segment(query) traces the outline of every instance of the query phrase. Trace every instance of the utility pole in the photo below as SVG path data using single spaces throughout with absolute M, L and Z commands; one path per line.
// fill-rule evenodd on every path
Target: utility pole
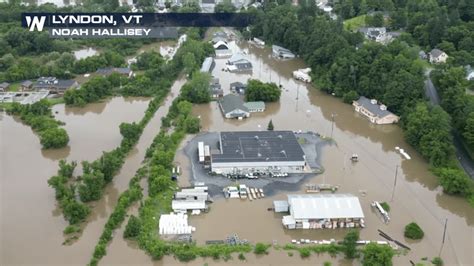
M 332 119 L 331 128 L 331 140 L 333 137 L 333 133 L 334 123 L 334 119 L 336 115 L 337 114 L 331 113 L 331 121 Z
M 397 181 L 398 173 L 398 166 L 399 168 L 398 164 L 396 167 L 395 176 L 393 188 L 392 192 L 391 201 L 392 202 L 394 197 L 395 189 Z
M 446 217 L 445 222 L 443 236 L 441 245 L 438 257 L 441 257 L 441 253 L 444 246 L 446 234 L 447 226 L 448 219 Z

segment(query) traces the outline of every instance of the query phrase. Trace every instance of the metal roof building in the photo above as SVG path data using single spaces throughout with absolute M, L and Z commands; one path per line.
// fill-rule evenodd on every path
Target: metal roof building
M 290 208 L 290 214 L 296 221 L 301 220 L 313 220 L 328 219 L 365 218 L 358 198 L 349 194 L 318 194 L 314 195 L 306 194 L 298 194 L 296 195 L 288 195 L 288 201 Z
M 206 57 L 204 61 L 200 70 L 200 72 L 204 72 L 211 73 L 215 66 L 215 63 L 214 58 L 210 57 Z
M 212 154 L 211 167 L 213 172 L 218 174 L 268 172 L 274 173 L 278 172 L 295 173 L 303 173 L 306 165 L 305 155 L 293 132 L 289 131 L 241 131 L 237 132 L 221 132 L 219 144 L 220 146 L 220 153 Z

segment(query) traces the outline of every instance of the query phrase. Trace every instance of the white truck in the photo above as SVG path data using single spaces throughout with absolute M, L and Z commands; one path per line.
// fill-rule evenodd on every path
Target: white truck
M 311 82 L 311 76 L 308 74 L 311 72 L 311 68 L 306 68 L 304 69 L 299 69 L 295 71 L 293 71 L 293 76 L 295 79 L 303 81 L 309 83 Z

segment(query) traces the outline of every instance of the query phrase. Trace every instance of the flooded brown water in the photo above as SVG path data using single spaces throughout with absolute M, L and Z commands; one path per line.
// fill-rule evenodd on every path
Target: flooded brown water
M 292 79 L 291 72 L 306 65 L 300 60 L 278 61 L 271 58 L 269 49 L 253 48 L 242 42 L 239 47 L 247 50 L 255 68 L 252 74 L 234 74 L 221 71 L 226 60 L 218 59 L 213 75 L 219 77 L 224 91 L 229 92 L 229 83 L 236 81 L 246 81 L 249 77 L 280 83 L 284 88 L 280 102 L 267 105 L 267 110 L 242 121 L 224 119 L 215 102 L 194 106 L 194 113 L 201 116 L 204 131 L 237 130 L 264 130 L 271 118 L 276 129 L 295 130 L 311 130 L 326 135 L 331 135 L 332 114 L 335 114 L 333 136 L 337 145 L 324 147 L 321 162 L 326 171 L 307 182 L 339 184 L 341 193 L 350 193 L 359 196 L 366 218 L 366 228 L 361 231 L 361 238 L 368 240 L 384 240 L 376 233 L 379 228 L 394 238 L 408 244 L 412 249 L 407 256 L 394 257 L 394 265 L 409 265 L 409 259 L 419 262 L 421 258 L 437 256 L 440 249 L 444 219 L 448 218 L 447 240 L 441 255 L 447 265 L 474 265 L 474 210 L 462 199 L 442 194 L 434 176 L 429 172 L 427 163 L 404 141 L 401 129 L 397 126 L 374 126 L 354 112 L 352 107 L 333 97 Z M 22 263 L 39 264 L 53 263 L 86 264 L 118 194 L 125 189 L 129 178 L 139 166 L 144 150 L 158 130 L 160 112 L 168 108 L 160 109 L 141 138 L 136 150 L 127 160 L 121 173 L 108 188 L 103 201 L 98 202 L 89 224 L 80 240 L 71 246 L 60 246 L 63 239 L 61 231 L 66 224 L 54 207 L 55 202 L 52 190 L 46 186 L 46 179 L 57 170 L 57 162 L 40 153 L 38 140 L 29 128 L 15 121 L 10 117 L 4 117 L 1 123 L 2 141 L 7 135 L 9 140 L 1 142 L 2 160 L 2 245 L 1 264 L 9 265 Z M 209 213 L 191 218 L 189 223 L 198 228 L 192 237 L 200 243 L 210 239 L 222 239 L 234 233 L 253 242 L 269 242 L 276 240 L 281 246 L 297 238 L 324 239 L 342 239 L 347 230 L 284 230 L 281 224 L 281 215 L 267 211 L 274 199 L 285 199 L 286 193 L 282 192 L 273 197 L 250 202 L 238 200 L 218 200 L 212 204 Z M 173 265 L 180 264 L 171 257 L 154 262 L 132 242 L 122 240 L 123 227 L 116 232 L 101 265 Z M 246 262 L 241 262 L 235 257 L 224 265 L 320 265 L 327 260 L 332 261 L 334 265 L 349 265 L 353 264 L 339 257 L 331 258 L 327 255 L 317 256 L 313 254 L 309 260 L 302 260 L 296 252 L 292 258 L 284 251 L 272 251 L 270 256 L 257 257 L 248 253 Z M 85 152 L 95 159 L 107 146 L 107 139 L 115 134 L 118 124 L 106 130 L 103 122 L 96 125 L 107 132 L 94 131 L 94 135 L 86 134 L 80 143 L 75 144 L 72 129 L 67 129 L 71 136 L 70 157 L 75 158 L 78 146 L 89 145 L 95 149 Z M 368 204 L 374 200 L 389 202 L 391 206 L 391 224 L 385 225 L 372 212 Z M 403 238 L 403 229 L 406 224 L 415 220 L 425 231 L 425 239 L 414 243 Z M 188 265 L 221 265 L 225 262 L 199 259 Z M 400 165 L 394 201 L 390 202 L 395 172 L 396 165 Z M 405 160 L 395 149 L 396 145 L 403 148 L 411 155 L 412 160 Z M 185 168 L 189 164 L 182 152 L 178 152 L 176 160 Z M 349 155 L 358 152 L 360 160 L 356 165 L 349 162 Z M 367 196 L 363 197 L 359 191 L 367 191 Z M 131 213 L 138 211 L 136 205 Z M 174 86 L 172 91 L 177 92 L 178 88 Z
M 234 74 L 221 71 L 226 60 L 218 58 L 213 75 L 219 77 L 223 88 L 228 94 L 230 82 L 245 81 L 251 77 L 282 84 L 284 88 L 280 102 L 268 104 L 265 113 L 252 114 L 251 118 L 241 121 L 224 119 L 215 102 L 194 106 L 194 114 L 201 117 L 204 131 L 235 130 L 264 130 L 271 118 L 276 129 L 291 130 L 312 130 L 327 136 L 331 135 L 332 114 L 335 114 L 333 136 L 337 144 L 323 149 L 322 162 L 325 172 L 310 179 L 307 183 L 328 183 L 340 185 L 340 193 L 351 193 L 359 197 L 366 217 L 366 228 L 361 231 L 361 240 L 383 240 L 378 234 L 377 229 L 381 229 L 394 238 L 409 245 L 413 250 L 406 255 L 394 257 L 394 265 L 409 265 L 409 260 L 420 262 L 421 258 L 438 256 L 441 243 L 444 219 L 448 218 L 447 240 L 441 255 L 447 265 L 473 265 L 474 210 L 462 199 L 442 194 L 434 176 L 429 172 L 427 163 L 404 141 L 401 129 L 397 125 L 375 126 L 354 112 L 352 106 L 343 103 L 338 99 L 292 79 L 291 72 L 305 66 L 301 60 L 277 61 L 270 57 L 270 50 L 253 48 L 243 43 L 233 49 L 247 49 L 254 66 L 253 74 Z M 236 233 L 252 242 L 276 242 L 282 246 L 294 239 L 306 238 L 315 239 L 342 239 L 347 230 L 284 230 L 281 224 L 282 215 L 267 211 L 274 199 L 286 199 L 286 192 L 281 192 L 274 197 L 252 201 L 221 199 L 211 204 L 209 213 L 191 217 L 190 224 L 198 228 L 192 237 L 201 245 L 205 240 L 224 239 L 227 235 Z M 326 254 L 319 256 L 313 254 L 309 259 L 301 260 L 297 252 L 292 258 L 284 251 L 270 250 L 271 255 L 262 257 L 248 254 L 246 262 L 240 262 L 236 256 L 228 262 L 199 259 L 185 265 L 265 265 L 322 265 L 324 261 L 331 261 L 335 265 L 359 265 L 357 261 L 347 261 L 340 257 L 332 258 Z M 153 261 L 132 242 L 121 239 L 123 227 L 109 247 L 107 256 L 101 261 L 105 265 L 182 265 L 171 257 L 166 257 L 160 261 Z M 385 225 L 372 211 L 369 204 L 375 200 L 388 202 L 391 206 L 391 224 Z M 403 237 L 404 226 L 414 220 L 425 230 L 425 238 L 421 241 L 409 241 Z M 188 175 L 189 161 L 181 149 L 175 159 L 182 166 L 184 176 Z M 393 202 L 390 201 L 397 164 L 400 168 Z M 405 160 L 395 149 L 396 145 L 403 148 L 411 155 L 412 160 Z M 360 161 L 354 165 L 348 159 L 352 153 L 359 153 Z M 179 185 L 189 185 L 188 180 L 180 180 Z M 360 192 L 367 192 L 366 197 Z
M 129 180 L 140 166 L 146 150 L 161 127 L 161 118 L 165 113 L 185 80 L 179 80 L 174 85 L 170 94 L 145 129 L 136 147 L 130 152 L 122 169 L 111 184 L 107 186 L 103 199 L 94 203 L 93 210 L 79 240 L 68 247 L 61 244 L 65 241 L 62 231 L 67 225 L 56 205 L 53 190 L 47 186 L 47 179 L 56 173 L 58 160 L 64 158 L 71 160 L 94 160 L 104 151 L 111 150 L 120 144 L 121 138 L 118 126 L 122 122 L 139 121 L 143 116 L 150 99 L 138 98 L 113 98 L 101 103 L 90 104 L 83 108 L 67 108 L 63 105 L 57 105 L 53 108 L 56 118 L 66 123 L 65 127 L 70 137 L 69 147 L 58 150 L 42 151 L 38 138 L 28 126 L 24 125 L 16 118 L 3 114 L 0 124 L 1 134 L 0 178 L 1 186 L 1 244 L 0 265 L 43 265 L 48 264 L 69 265 L 85 265 L 90 259 L 93 249 L 101 234 L 106 221 L 116 204 L 119 194 L 127 188 Z

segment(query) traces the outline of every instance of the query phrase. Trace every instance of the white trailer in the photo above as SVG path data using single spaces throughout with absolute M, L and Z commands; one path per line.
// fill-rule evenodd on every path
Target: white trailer
M 254 43 L 257 45 L 261 46 L 265 46 L 265 42 L 262 40 L 258 38 L 253 38 Z
M 202 163 L 204 162 L 205 155 L 204 154 L 204 143 L 202 142 L 198 142 L 198 150 L 199 162 Z

